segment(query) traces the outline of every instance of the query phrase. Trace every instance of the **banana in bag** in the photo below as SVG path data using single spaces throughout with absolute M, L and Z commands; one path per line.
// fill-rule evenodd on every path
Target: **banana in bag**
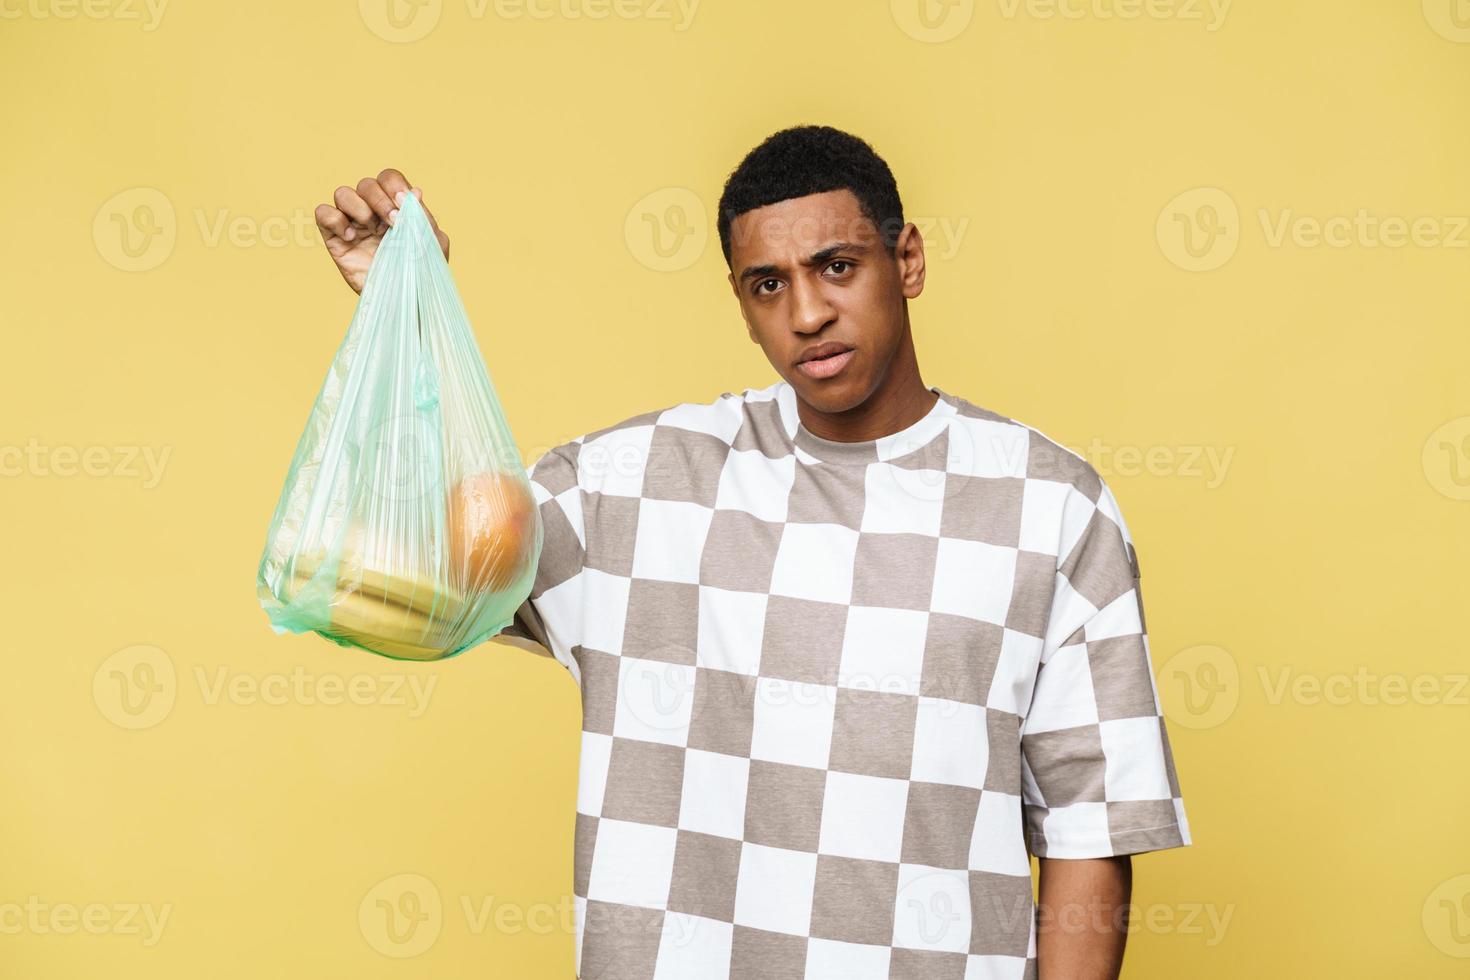
M 542 524 L 523 465 L 434 232 L 417 198 L 409 193 L 375 254 L 354 315 L 322 386 L 296 450 L 270 527 L 257 578 L 258 595 L 276 633 L 315 631 L 337 643 L 400 659 L 433 660 L 458 654 L 504 628 L 530 593 L 543 542 Z

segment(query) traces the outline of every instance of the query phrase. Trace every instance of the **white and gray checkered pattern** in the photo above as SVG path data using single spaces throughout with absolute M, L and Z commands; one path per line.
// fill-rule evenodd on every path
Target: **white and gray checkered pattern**
M 573 673 L 585 708 L 574 856 L 578 971 L 584 980 L 667 978 L 1034 978 L 1037 929 L 1028 855 L 1093 858 L 1188 845 L 1191 839 L 1151 669 L 1134 546 L 1113 496 L 1091 465 L 1034 430 L 940 390 L 930 413 L 896 435 L 849 444 L 818 438 L 799 423 L 794 389 L 784 382 L 646 413 L 555 447 L 530 472 L 546 530 L 534 591 L 503 634 L 540 643 Z

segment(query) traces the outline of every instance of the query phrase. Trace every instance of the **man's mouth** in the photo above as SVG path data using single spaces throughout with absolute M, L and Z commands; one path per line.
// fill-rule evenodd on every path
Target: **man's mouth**
M 804 356 L 796 366 L 803 373 L 809 377 L 817 379 L 825 379 L 834 376 L 844 368 L 854 355 L 854 349 L 842 344 L 831 343 L 818 346 Z

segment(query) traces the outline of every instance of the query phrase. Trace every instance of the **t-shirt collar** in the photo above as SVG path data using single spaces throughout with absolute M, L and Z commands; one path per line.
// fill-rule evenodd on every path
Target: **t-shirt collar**
M 931 386 L 927 389 L 938 396 L 929 411 L 922 417 L 899 431 L 874 439 L 854 442 L 834 441 L 815 435 L 801 423 L 797 409 L 797 400 L 794 388 L 784 380 L 779 383 L 777 399 L 787 435 L 794 445 L 800 461 L 855 465 L 898 459 L 925 447 L 947 429 L 949 419 L 955 412 L 950 400 L 940 388 Z

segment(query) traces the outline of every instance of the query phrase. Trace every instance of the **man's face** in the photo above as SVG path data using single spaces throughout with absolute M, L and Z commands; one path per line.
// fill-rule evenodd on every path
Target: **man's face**
M 752 340 L 760 345 L 779 375 L 793 386 L 801 400 L 826 413 L 840 413 L 863 403 L 880 386 L 906 337 L 905 301 L 921 294 L 924 278 L 922 239 L 912 224 L 903 227 L 893 256 L 883 246 L 878 228 L 863 214 L 856 196 L 844 189 L 784 201 L 742 214 L 731 223 L 731 281 Z M 810 353 L 821 344 L 844 352 L 829 358 L 810 359 Z

